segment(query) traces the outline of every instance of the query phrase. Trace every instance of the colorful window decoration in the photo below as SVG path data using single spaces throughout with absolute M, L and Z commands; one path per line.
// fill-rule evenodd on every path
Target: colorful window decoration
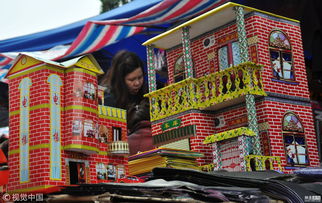
M 94 85 L 95 84 L 93 84 L 89 82 L 87 82 L 86 84 L 85 82 L 84 89 L 84 97 L 88 99 L 95 100 L 96 98 L 96 89 Z
M 116 178 L 116 169 L 115 165 L 111 164 L 108 164 L 107 167 L 107 176 L 108 180 L 115 180 Z
M 164 50 L 158 49 L 154 49 L 154 57 L 153 55 L 154 61 L 154 66 L 157 71 L 166 71 L 167 66 L 166 61 L 166 52 Z
M 186 79 L 186 73 L 184 60 L 184 56 L 182 53 L 176 60 L 174 66 L 174 81 L 177 82 L 181 81 L 182 80 Z M 193 67 L 193 61 L 192 63 L 192 69 Z M 194 75 L 194 73 L 191 74 Z
M 107 170 L 106 166 L 102 163 L 98 163 L 96 166 L 97 175 L 97 179 L 100 180 L 107 180 Z
M 291 131 L 296 132 L 303 133 L 304 131 L 302 124 L 299 120 L 297 116 L 293 113 L 289 113 L 285 114 L 283 122 L 283 131 Z
M 111 164 L 112 163 L 107 164 L 101 163 L 97 163 L 96 167 L 97 179 L 98 180 L 105 180 L 114 181 L 117 179 L 124 178 L 125 176 L 125 166 L 121 164 L 117 165 Z
M 124 178 L 125 178 L 126 174 L 125 176 L 125 169 L 124 165 L 117 165 L 117 179 Z
M 270 47 L 272 47 L 284 49 L 290 50 L 291 48 L 290 42 L 289 41 L 287 37 L 283 32 L 278 30 L 275 30 L 271 32 L 270 37 Z
M 102 143 L 108 143 L 109 134 L 109 130 L 108 130 L 107 126 L 103 125 L 100 125 L 99 128 L 99 134 L 98 132 L 99 136 L 99 141 Z
M 100 86 L 98 86 L 98 95 L 97 93 L 98 101 L 99 106 L 100 105 L 104 105 L 104 92 L 106 89 L 106 87 Z
M 271 32 L 269 40 L 270 51 L 270 55 L 273 73 L 274 78 L 278 79 L 279 80 L 295 80 L 292 59 L 291 45 L 287 37 L 283 32 L 278 30 L 275 30 Z
M 85 120 L 84 123 L 84 131 L 83 129 L 84 135 L 85 137 L 96 138 L 97 138 L 96 133 L 96 131 L 94 123 L 92 120 Z
M 180 55 L 177 59 L 174 65 L 174 81 L 177 82 L 178 82 L 185 79 L 185 72 L 184 59 L 183 55 Z
M 218 54 L 219 66 L 220 70 L 223 70 L 227 68 L 232 66 L 237 65 L 242 62 L 241 61 L 239 46 L 239 42 L 237 41 L 233 41 L 235 42 L 231 42 L 223 46 L 218 49 Z
M 83 89 L 83 84 L 79 82 L 76 82 L 74 86 L 74 97 L 77 98 L 82 98 L 83 94 L 83 91 L 84 87 Z
M 83 123 L 81 119 L 75 119 L 74 121 L 73 119 L 72 128 L 72 132 L 73 136 L 80 136 L 82 133 L 83 127 Z
M 287 163 L 288 166 L 297 166 L 306 165 L 308 164 L 308 160 L 306 142 L 303 126 L 301 122 L 297 116 L 294 113 L 290 112 L 284 115 L 282 127 L 283 131 L 283 137 Z

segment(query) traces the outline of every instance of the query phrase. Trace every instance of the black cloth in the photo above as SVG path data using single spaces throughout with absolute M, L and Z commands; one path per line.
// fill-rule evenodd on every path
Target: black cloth
M 7 127 L 9 124 L 9 109 L 8 92 L 8 84 L 1 82 L 0 83 L 0 127 Z
M 109 106 L 114 107 L 118 106 L 116 104 L 116 101 L 115 96 L 111 93 L 109 89 L 106 89 L 104 92 L 104 106 Z

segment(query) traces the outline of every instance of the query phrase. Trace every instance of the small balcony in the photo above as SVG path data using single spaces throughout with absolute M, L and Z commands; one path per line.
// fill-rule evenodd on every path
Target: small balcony
M 245 100 L 245 95 L 250 94 L 262 96 L 266 95 L 261 80 L 261 66 L 250 62 L 247 62 L 231 67 L 219 72 L 214 73 L 198 78 L 189 78 L 153 92 L 144 95 L 149 98 L 151 104 L 150 111 L 151 121 L 157 120 L 189 110 L 194 109 L 215 110 L 239 103 L 244 102 Z
M 112 155 L 123 156 L 129 155 L 129 147 L 128 142 L 122 141 L 115 141 L 108 144 L 108 153 Z

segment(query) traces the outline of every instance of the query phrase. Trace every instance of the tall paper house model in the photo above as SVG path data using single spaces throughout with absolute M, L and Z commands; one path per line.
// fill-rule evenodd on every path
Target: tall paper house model
M 127 160 L 128 152 L 126 114 L 125 110 L 99 105 L 97 100 L 103 98 L 102 89 L 98 89 L 97 75 L 103 73 L 95 59 L 90 55 L 84 56 L 61 63 L 48 61 L 22 54 L 17 57 L 14 64 L 8 73 L 9 82 L 10 116 L 10 131 L 9 162 L 10 173 L 7 191 L 14 192 L 45 191 L 55 186 L 85 183 L 95 183 L 113 181 L 127 174 Z
M 153 141 L 156 146 L 186 149 L 204 153 L 204 157 L 198 159 L 200 165 L 212 163 L 215 170 L 241 171 L 273 169 L 288 172 L 298 167 L 313 167 L 319 165 L 317 145 L 304 61 L 300 25 L 298 21 L 234 3 L 229 2 L 153 38 L 143 43 L 147 47 L 149 86 L 150 93 L 146 95 L 150 100 Z M 156 90 L 154 52 L 156 47 L 165 51 L 168 69 L 169 85 L 161 89 Z

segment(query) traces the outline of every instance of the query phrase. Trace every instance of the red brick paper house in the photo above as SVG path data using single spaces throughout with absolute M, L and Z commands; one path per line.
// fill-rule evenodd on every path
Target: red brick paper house
M 312 167 L 319 166 L 318 151 L 303 54 L 300 25 L 298 21 L 229 2 L 178 26 L 144 43 L 147 48 L 149 92 L 146 96 L 150 99 L 153 142 L 156 147 L 178 148 L 202 153 L 206 156 L 197 159 L 199 165 L 211 165 L 216 170 L 240 171 L 273 169 L 288 172 L 299 167 Z M 100 105 L 103 99 L 103 89 L 97 85 L 97 75 L 103 72 L 91 54 L 60 63 L 41 59 L 21 53 L 16 59 L 14 64 L 7 75 L 9 79 L 10 119 L 10 132 L 9 163 L 10 173 L 7 191 L 14 193 L 45 190 L 57 186 L 84 183 L 94 183 L 116 181 L 128 174 L 128 152 L 126 114 L 125 110 Z M 165 51 L 169 78 L 167 87 L 156 90 L 156 82 L 154 53 L 156 47 Z
M 216 170 L 223 169 L 231 171 L 258 170 L 271 169 L 289 171 L 299 167 L 319 166 L 318 152 L 312 112 L 310 102 L 301 36 L 300 22 L 287 18 L 241 5 L 229 2 L 153 38 L 143 43 L 147 47 L 149 84 L 150 92 L 147 96 L 151 103 L 151 115 L 154 145 L 159 146 L 186 149 L 204 153 L 205 157 L 199 159 L 200 165 L 212 163 Z M 156 47 L 165 51 L 169 78 L 167 87 L 156 90 L 154 52 Z
M 94 183 L 114 181 L 127 175 L 127 157 L 129 153 L 127 139 L 127 134 L 126 114 L 125 110 L 99 105 L 98 101 L 103 99 L 102 90 L 97 83 L 97 75 L 103 73 L 95 59 L 90 55 L 80 57 L 61 63 L 49 61 L 22 54 L 16 58 L 14 64 L 8 73 L 10 91 L 9 95 L 10 103 L 10 133 L 9 162 L 10 173 L 7 191 L 15 193 L 19 192 L 42 191 L 57 186 L 84 183 Z

